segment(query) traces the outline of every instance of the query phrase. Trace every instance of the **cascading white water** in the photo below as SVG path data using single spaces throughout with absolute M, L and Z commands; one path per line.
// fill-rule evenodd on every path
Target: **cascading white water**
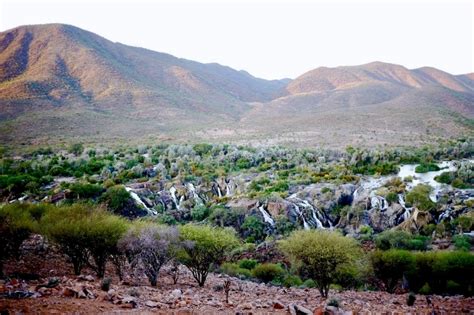
M 176 196 L 176 188 L 173 186 L 172 186 L 169 191 L 170 191 L 172 199 L 174 203 L 177 210 L 180 210 L 180 204 L 181 200 L 180 200 L 179 204 Z
M 226 186 L 226 196 L 231 196 L 231 191 L 229 185 L 231 183 L 227 183 Z
M 316 227 L 319 228 L 324 229 L 324 227 L 322 223 L 318 218 L 316 214 L 315 208 L 306 200 L 302 200 L 302 204 L 306 207 L 311 209 L 312 216 L 314 220 L 316 223 Z
M 399 204 L 401 205 L 404 210 L 404 212 L 402 216 L 403 217 L 403 221 L 406 221 L 411 215 L 412 208 L 407 208 L 402 194 L 399 194 L 398 197 Z
M 216 185 L 217 187 L 218 197 L 221 198 L 222 198 L 222 195 L 221 190 L 218 184 Z
M 304 217 L 297 204 L 293 204 L 295 208 L 295 210 L 300 217 L 301 217 L 303 222 L 303 226 L 305 230 L 309 230 L 310 228 L 310 227 L 306 221 Z
M 143 207 L 148 213 L 153 215 L 157 215 L 157 211 L 148 207 L 146 205 L 141 199 L 131 188 L 127 187 L 125 187 L 126 191 L 129 192 L 130 196 L 136 201 L 136 203 Z
M 371 198 L 371 206 L 372 208 L 376 208 L 381 210 L 385 210 L 388 208 L 388 204 L 384 197 L 378 196 L 374 196 L 372 197 Z
M 202 199 L 199 196 L 196 191 L 195 187 L 192 183 L 188 183 L 187 185 L 189 190 L 190 190 L 193 195 L 193 198 L 197 204 L 202 205 L 203 203 Z
M 259 206 L 261 207 L 258 207 L 259 211 L 260 211 L 264 218 L 264 221 L 268 223 L 272 226 L 276 225 L 275 224 L 274 221 L 271 217 L 269 213 L 265 210 L 263 206 Z

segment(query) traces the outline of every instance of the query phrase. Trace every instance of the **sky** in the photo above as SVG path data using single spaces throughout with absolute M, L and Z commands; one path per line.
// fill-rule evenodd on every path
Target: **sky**
M 0 31 L 27 24 L 58 23 L 71 24 L 98 34 L 110 40 L 129 45 L 142 47 L 205 63 L 216 62 L 267 79 L 294 78 L 316 67 L 325 66 L 329 67 L 362 64 L 374 61 L 380 61 L 401 64 L 410 69 L 425 66 L 432 66 L 454 74 L 474 72 L 474 33 L 473 28 L 474 0 L 397 0 L 359 1 L 251 0 L 229 1 L 169 0 L 0 0 Z

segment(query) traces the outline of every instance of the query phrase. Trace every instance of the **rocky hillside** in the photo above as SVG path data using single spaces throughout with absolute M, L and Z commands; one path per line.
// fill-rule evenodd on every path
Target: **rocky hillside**
M 202 140 L 281 143 L 297 145 L 328 144 L 342 146 L 353 143 L 360 145 L 389 144 L 414 144 L 437 141 L 438 137 L 457 137 L 473 131 L 472 119 L 474 115 L 474 83 L 472 74 L 455 76 L 433 68 L 406 69 L 402 66 L 377 62 L 359 66 L 315 69 L 306 73 L 292 81 L 288 79 L 270 81 L 256 78 L 244 71 L 239 71 L 217 64 L 204 64 L 145 49 L 114 43 L 93 33 L 69 25 L 52 24 L 23 26 L 0 33 L 0 139 L 5 143 L 56 143 L 73 138 L 96 142 L 124 141 L 142 142 L 151 140 L 196 141 Z

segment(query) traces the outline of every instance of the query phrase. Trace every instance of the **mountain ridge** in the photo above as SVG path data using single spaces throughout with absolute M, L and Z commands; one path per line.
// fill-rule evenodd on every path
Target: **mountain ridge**
M 320 67 L 309 71 L 294 79 L 268 80 L 254 77 L 245 70 L 237 70 L 215 63 L 205 64 L 146 49 L 113 42 L 93 33 L 70 25 L 58 24 L 20 26 L 0 33 L 0 119 L 1 143 L 20 141 L 29 143 L 62 141 L 78 137 L 82 140 L 107 141 L 153 138 L 186 141 L 257 141 L 280 143 L 330 144 L 332 139 L 338 146 L 360 141 L 353 135 L 364 138 L 360 145 L 414 143 L 435 141 L 436 137 L 456 137 L 472 133 L 472 120 L 474 116 L 474 74 L 453 75 L 432 67 L 423 67 L 410 70 L 403 66 L 378 61 L 356 66 Z M 386 122 L 399 115 L 395 129 L 386 126 Z M 395 137 L 409 130 L 411 136 Z M 365 135 L 376 132 L 375 141 Z M 375 129 L 367 132 L 368 125 Z M 330 136 L 340 132 L 342 136 Z

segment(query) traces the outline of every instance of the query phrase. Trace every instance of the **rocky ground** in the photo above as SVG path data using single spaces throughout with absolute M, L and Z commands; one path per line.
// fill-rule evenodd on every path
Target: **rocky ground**
M 341 292 L 331 291 L 329 300 L 338 299 L 340 308 L 327 307 L 327 301 L 321 297 L 317 289 L 285 288 L 231 278 L 220 274 L 210 274 L 208 280 L 203 288 L 198 287 L 188 271 L 182 268 L 177 284 L 174 284 L 168 268 L 163 267 L 157 287 L 150 287 L 146 279 L 127 278 L 122 282 L 116 277 L 112 277 L 112 283 L 106 292 L 101 289 L 101 280 L 96 279 L 87 268 L 84 275 L 78 276 L 63 272 L 71 269 L 63 257 L 48 253 L 47 257 L 36 255 L 9 262 L 5 267 L 8 274 L 17 274 L 17 279 L 13 278 L 0 282 L 0 314 L 50 314 L 79 313 L 83 314 L 114 313 L 202 314 L 321 314 L 325 311 L 329 314 L 386 313 L 448 314 L 474 313 L 474 298 L 467 298 L 460 296 L 443 297 L 433 295 L 428 298 L 417 294 L 414 306 L 406 306 L 407 294 L 389 294 L 384 292 L 358 291 L 345 291 Z M 226 302 L 224 284 L 227 279 L 231 281 L 228 303 Z M 30 270 L 36 270 L 33 275 Z M 16 280 L 22 278 L 31 280 Z

